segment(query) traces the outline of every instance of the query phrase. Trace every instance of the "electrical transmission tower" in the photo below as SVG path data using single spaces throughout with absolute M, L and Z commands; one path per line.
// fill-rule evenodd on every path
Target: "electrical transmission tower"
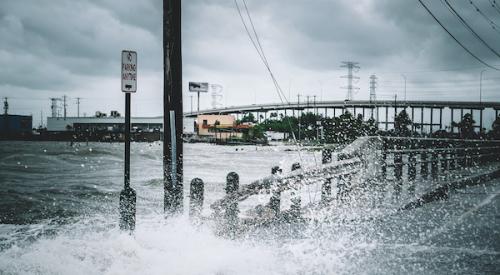
M 210 87 L 212 91 L 211 93 L 212 99 L 212 108 L 215 109 L 221 107 L 222 107 L 222 102 L 223 96 L 222 92 L 223 88 L 222 85 L 216 84 L 211 84 Z
M 370 78 L 370 102 L 375 102 L 376 100 L 376 95 L 377 77 L 375 75 L 371 75 Z
M 59 117 L 58 116 L 58 112 L 59 110 L 58 101 L 62 100 L 59 98 L 50 98 L 51 102 L 51 113 L 53 118 Z
M 353 99 L 353 91 L 355 91 L 359 90 L 359 87 L 357 87 L 353 86 L 353 80 L 357 80 L 361 79 L 359 77 L 354 75 L 354 73 L 359 71 L 360 67 L 358 62 L 354 62 L 346 61 L 347 62 L 342 62 L 342 64 L 340 67 L 344 68 L 348 68 L 347 69 L 348 74 L 344 76 L 341 76 L 341 78 L 347 78 L 347 86 L 341 88 L 347 89 L 347 93 L 346 100 L 350 101 L 351 100 Z

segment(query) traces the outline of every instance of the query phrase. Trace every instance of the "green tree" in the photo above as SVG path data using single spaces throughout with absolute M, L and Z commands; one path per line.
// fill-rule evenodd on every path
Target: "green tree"
M 490 137 L 493 139 L 500 139 L 500 116 L 498 116 L 495 120 L 492 125 L 492 129 L 490 133 Z
M 463 116 L 462 120 L 458 123 L 453 122 L 453 126 L 458 127 L 459 129 L 461 139 L 462 138 L 468 139 L 469 138 L 474 138 L 478 137 L 474 130 L 474 126 L 475 122 L 473 119 L 471 114 L 468 113 Z
M 406 111 L 404 110 L 403 110 L 396 116 L 395 121 L 394 127 L 396 136 L 408 136 L 411 134 L 411 130 L 407 127 L 409 127 L 413 124 Z
M 257 121 L 254 116 L 253 113 L 248 113 L 243 116 L 243 117 L 240 121 L 240 123 L 246 123 L 250 122 L 252 123 L 256 123 Z

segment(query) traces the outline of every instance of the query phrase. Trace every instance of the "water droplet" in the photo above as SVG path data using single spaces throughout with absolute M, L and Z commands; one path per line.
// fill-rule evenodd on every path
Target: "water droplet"
M 92 152 L 94 150 L 91 148 L 89 148 L 89 152 Z
M 24 165 L 24 168 L 28 168 L 28 166 L 26 165 Z
M 82 169 L 84 166 L 85 168 L 85 164 L 81 164 Z

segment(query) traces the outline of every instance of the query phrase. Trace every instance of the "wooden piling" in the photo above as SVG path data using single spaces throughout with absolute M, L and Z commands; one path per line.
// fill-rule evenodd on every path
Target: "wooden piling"
M 410 141 L 409 147 L 410 151 L 410 152 L 408 156 L 408 167 L 407 165 L 408 171 L 408 178 L 409 184 L 408 188 L 409 192 L 413 194 L 415 190 L 416 169 L 416 154 L 415 152 L 416 148 L 415 141 Z
M 298 179 L 295 185 L 292 190 L 291 199 L 290 215 L 292 219 L 298 219 L 301 215 L 301 199 L 299 191 L 300 179 Z M 293 164 L 292 165 L 291 170 L 294 171 L 300 169 L 301 167 L 300 163 L 295 163 Z
M 225 217 L 228 227 L 229 233 L 234 232 L 238 224 L 238 216 L 239 212 L 238 205 L 238 201 L 236 197 L 239 187 L 239 175 L 234 172 L 229 172 L 226 178 L 226 189 L 225 187 L 226 195 L 231 198 L 226 206 Z
M 281 182 L 276 179 L 274 188 L 272 188 L 272 195 L 269 202 L 270 208 L 276 216 L 280 213 L 281 196 L 280 183 Z M 272 168 L 272 175 L 277 175 L 282 171 L 280 167 L 276 166 Z
M 324 164 L 331 163 L 332 161 L 332 150 L 330 149 L 323 149 L 322 152 L 322 164 Z
M 204 183 L 202 179 L 198 178 L 194 178 L 191 182 L 190 187 L 190 213 L 189 211 L 190 216 L 195 217 L 199 217 L 203 208 L 204 196 Z

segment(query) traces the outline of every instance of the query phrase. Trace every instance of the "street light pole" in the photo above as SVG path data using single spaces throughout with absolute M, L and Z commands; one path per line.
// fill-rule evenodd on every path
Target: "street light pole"
M 487 72 L 487 69 L 485 69 L 481 71 L 480 74 L 480 80 L 479 95 L 479 102 L 482 103 L 482 80 L 483 74 L 486 70 Z
M 404 81 L 404 100 L 406 103 L 406 85 L 407 79 L 405 75 L 403 74 L 400 75 L 403 77 Z

